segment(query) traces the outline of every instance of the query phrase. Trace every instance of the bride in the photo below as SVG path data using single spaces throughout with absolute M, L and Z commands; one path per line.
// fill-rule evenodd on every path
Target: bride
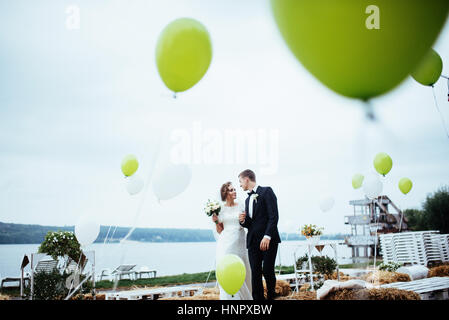
M 241 205 L 234 201 L 236 198 L 236 189 L 233 187 L 231 182 L 227 182 L 222 185 L 220 192 L 222 201 L 225 202 L 218 216 L 213 215 L 212 219 L 216 224 L 216 229 L 214 233 L 217 240 L 216 255 L 216 264 L 225 254 L 234 254 L 240 257 L 244 262 L 246 269 L 246 278 L 241 288 L 233 297 L 224 291 L 222 287 L 219 284 L 220 292 L 220 300 L 252 300 L 251 271 L 248 256 L 248 252 L 246 248 L 246 234 L 244 229 L 239 223 L 239 214 L 244 211 L 244 204 Z

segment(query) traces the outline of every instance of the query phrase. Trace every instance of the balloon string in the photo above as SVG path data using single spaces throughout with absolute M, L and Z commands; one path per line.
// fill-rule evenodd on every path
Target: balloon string
M 447 136 L 449 139 L 449 134 L 445 120 L 443 115 L 440 110 L 436 96 L 435 91 L 435 89 L 433 85 L 432 87 L 432 91 L 434 99 L 435 106 L 440 115 L 441 120 Z
M 110 225 L 109 227 L 103 243 L 101 247 L 101 259 L 103 258 L 104 252 L 104 248 L 107 241 L 108 236 L 112 226 Z
M 136 228 L 137 221 L 140 216 L 146 195 L 149 188 L 150 181 L 154 171 L 161 147 L 163 135 L 162 137 L 162 133 L 158 140 L 154 158 L 152 165 L 149 169 L 149 173 L 145 185 L 136 214 L 134 219 L 132 228 L 129 231 L 124 238 L 120 242 L 120 246 L 129 238 L 132 233 Z M 113 291 L 116 291 L 117 286 L 119 277 L 116 277 L 114 281 Z M 124 251 L 121 257 L 120 265 L 122 265 L 124 260 L 126 251 Z
M 112 231 L 112 235 L 109 237 L 108 244 L 111 240 L 112 238 L 113 240 L 113 237 L 117 229 L 117 225 L 116 225 L 113 232 Z
M 365 108 L 366 116 L 369 120 L 374 122 L 378 120 L 377 119 L 374 112 L 373 107 L 371 100 L 364 100 L 365 104 L 364 102 Z
M 376 227 L 375 231 L 374 248 L 374 257 L 373 270 L 373 274 L 375 275 L 376 273 L 376 267 L 377 249 L 377 241 L 378 221 L 378 215 L 377 215 L 375 206 L 373 206 L 375 217 L 375 223 Z M 377 278 L 377 276 L 374 276 L 374 280 L 375 282 Z M 384 196 L 380 196 L 381 200 L 381 204 L 382 202 L 382 197 Z M 378 202 L 378 199 L 377 200 Z M 378 285 L 378 282 L 377 283 Z

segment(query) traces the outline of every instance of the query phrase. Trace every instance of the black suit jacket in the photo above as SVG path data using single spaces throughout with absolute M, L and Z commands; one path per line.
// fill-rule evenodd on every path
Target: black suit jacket
M 277 226 L 279 217 L 278 214 L 277 199 L 271 187 L 266 187 L 258 186 L 256 193 L 258 194 L 257 201 L 253 200 L 253 206 L 252 217 L 249 217 L 249 201 L 250 197 L 248 196 L 245 202 L 245 207 L 246 217 L 244 222 L 239 224 L 248 229 L 247 240 L 247 249 L 252 245 L 259 246 L 264 235 L 267 235 L 271 237 L 270 243 L 279 243 L 281 242 Z

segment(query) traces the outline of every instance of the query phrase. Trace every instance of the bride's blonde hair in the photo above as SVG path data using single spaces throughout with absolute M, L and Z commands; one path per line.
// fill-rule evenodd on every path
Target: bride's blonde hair
M 228 187 L 233 184 L 231 182 L 228 182 L 224 183 L 221 187 L 220 192 L 222 201 L 226 201 L 227 191 L 228 193 Z

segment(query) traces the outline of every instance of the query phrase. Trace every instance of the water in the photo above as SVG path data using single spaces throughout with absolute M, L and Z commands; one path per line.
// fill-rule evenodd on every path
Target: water
M 123 244 L 115 243 L 95 243 L 86 249 L 95 251 L 96 264 L 95 268 L 97 275 L 105 268 L 114 269 L 121 263 L 123 254 L 123 264 L 136 264 L 136 270 L 143 266 L 147 266 L 151 269 L 156 269 L 158 276 L 186 273 L 206 272 L 215 268 L 215 242 L 186 242 L 166 243 L 136 242 L 132 241 Z M 39 244 L 15 244 L 13 245 L 0 245 L 0 278 L 9 277 L 19 277 L 21 262 L 24 254 L 37 252 Z M 294 261 L 293 254 L 296 249 L 296 257 L 304 255 L 308 247 L 304 246 L 298 248 L 298 244 L 302 244 L 306 241 L 283 241 L 279 246 L 276 264 L 292 266 Z M 351 263 L 351 249 L 344 245 L 338 245 L 339 263 Z M 333 258 L 334 254 L 330 246 L 326 246 L 322 253 Z M 314 250 L 313 254 L 319 255 L 318 251 Z

